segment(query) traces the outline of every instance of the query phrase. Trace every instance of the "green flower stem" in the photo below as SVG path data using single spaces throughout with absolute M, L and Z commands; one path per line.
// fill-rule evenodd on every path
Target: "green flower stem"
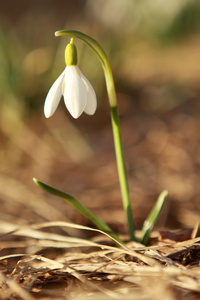
M 107 90 L 111 112 L 111 119 L 113 130 L 114 141 L 118 171 L 119 178 L 121 191 L 124 210 L 126 211 L 129 230 L 131 240 L 135 240 L 134 231 L 134 223 L 132 213 L 127 180 L 125 166 L 121 138 L 119 121 L 117 107 L 117 100 L 114 82 L 111 68 L 109 62 L 105 53 L 101 47 L 97 42 L 97 41 L 86 35 L 80 32 L 72 30 L 62 30 L 55 33 L 56 36 L 68 36 L 81 39 L 83 41 L 92 49 L 99 59 L 102 65 L 104 72 Z
M 168 194 L 168 191 L 164 190 L 165 191 L 162 191 L 157 200 L 155 204 L 147 218 L 144 222 L 142 230 L 142 238 L 141 243 L 145 245 L 147 245 L 149 240 L 150 235 L 152 231 L 159 216 L 164 204 L 166 198 Z
M 117 164 L 119 177 L 121 191 L 122 195 L 124 211 L 126 212 L 129 229 L 130 238 L 134 241 L 135 240 L 134 231 L 134 225 L 132 213 L 130 200 L 129 195 L 128 184 L 126 176 L 126 172 L 125 167 L 124 158 L 122 146 L 120 130 L 118 114 L 117 107 L 111 107 L 111 118 L 113 131 L 115 148 Z
M 33 179 L 36 184 L 37 185 L 44 190 L 49 193 L 59 197 L 65 200 L 66 201 L 71 205 L 78 211 L 88 219 L 94 224 L 96 225 L 96 227 L 108 234 L 112 237 L 117 241 L 119 241 L 119 243 L 123 244 L 123 241 L 113 232 L 111 228 L 98 217 L 94 214 L 87 208 L 72 196 L 63 192 L 48 185 L 34 178 Z

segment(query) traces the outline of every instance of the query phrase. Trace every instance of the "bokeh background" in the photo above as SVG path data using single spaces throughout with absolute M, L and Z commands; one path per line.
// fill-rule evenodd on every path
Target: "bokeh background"
M 98 110 L 94 116 L 83 115 L 77 120 L 72 119 L 65 108 L 62 100 L 53 118 L 45 119 L 43 112 L 43 106 L 46 95 L 51 85 L 64 68 L 64 50 L 69 38 L 55 38 L 54 31 L 62 29 L 72 29 L 81 31 L 93 37 L 101 44 L 108 56 L 112 67 L 118 96 L 121 127 L 132 205 L 137 228 L 141 228 L 143 222 L 160 192 L 164 189 L 169 190 L 169 197 L 156 228 L 173 228 L 193 227 L 199 222 L 200 206 L 200 17 L 200 1 L 121 0 L 57 0 L 8 0 L 0 2 L 0 173 L 0 214 L 1 224 L 7 223 L 20 225 L 50 220 L 66 220 L 85 225 L 91 225 L 87 220 L 61 200 L 42 192 L 32 181 L 33 177 L 64 191 L 74 196 L 120 233 L 127 232 L 126 221 L 122 207 L 116 167 L 108 103 L 103 73 L 99 62 L 90 49 L 80 41 L 74 40 L 78 49 L 79 65 L 82 71 L 91 82 L 97 94 L 98 102 Z

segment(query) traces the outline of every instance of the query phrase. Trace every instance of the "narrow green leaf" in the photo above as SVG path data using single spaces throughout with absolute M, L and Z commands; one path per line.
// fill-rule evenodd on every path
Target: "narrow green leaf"
M 65 193 L 46 184 L 42 182 L 37 180 L 38 179 L 33 178 L 33 180 L 36 184 L 38 186 L 47 192 L 63 199 L 69 203 L 71 205 L 83 215 L 87 218 L 94 224 L 96 225 L 96 227 L 108 234 L 112 237 L 117 241 L 122 244 L 124 244 L 123 243 L 119 237 L 113 232 L 111 228 L 98 217 L 82 204 L 80 202 L 70 195 Z
M 158 218 L 163 207 L 165 201 L 168 194 L 168 191 L 164 190 L 165 191 L 162 191 L 157 200 L 156 203 L 145 221 L 144 222 L 142 229 L 142 238 L 141 243 L 145 245 L 149 244 L 148 243 L 149 237 L 153 229 Z

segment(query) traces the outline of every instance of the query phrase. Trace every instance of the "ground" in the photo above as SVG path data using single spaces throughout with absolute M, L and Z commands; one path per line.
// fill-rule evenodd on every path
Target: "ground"
M 165 290 L 165 299 L 198 299 L 200 290 L 199 273 L 199 257 L 200 253 L 198 224 L 199 206 L 199 187 L 198 183 L 199 167 L 198 143 L 199 114 L 198 89 L 195 97 L 190 97 L 173 109 L 153 111 L 144 108 L 142 99 L 146 93 L 133 89 L 134 100 L 120 92 L 118 96 L 120 121 L 133 211 L 139 240 L 142 223 L 162 190 L 167 189 L 169 193 L 165 206 L 151 239 L 149 248 L 140 244 L 128 243 L 126 219 L 122 207 L 115 160 L 108 106 L 105 99 L 95 117 L 84 116 L 75 123 L 61 107 L 54 118 L 47 120 L 37 116 L 22 124 L 18 123 L 19 130 L 14 139 L 5 141 L 7 150 L 4 154 L 10 164 L 2 164 L 1 184 L 1 263 L 2 299 L 45 299 L 50 299 L 56 295 L 56 299 L 66 299 L 66 292 L 69 298 L 92 299 L 94 295 L 98 299 L 108 299 L 126 297 L 133 299 L 155 299 L 155 294 L 159 295 L 161 291 Z M 92 231 L 93 225 L 61 199 L 41 191 L 32 180 L 32 176 L 74 196 L 110 225 L 122 238 L 127 244 L 119 248 L 98 232 Z M 67 222 L 88 226 L 92 230 L 79 230 L 71 227 Z M 13 150 L 15 154 L 12 162 Z

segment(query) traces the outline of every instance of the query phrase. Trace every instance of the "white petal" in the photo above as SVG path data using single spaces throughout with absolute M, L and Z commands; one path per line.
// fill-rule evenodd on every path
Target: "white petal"
M 44 114 L 46 118 L 48 118 L 52 116 L 57 108 L 61 98 L 62 94 L 62 87 L 65 73 L 65 69 L 53 84 L 50 89 L 47 95 L 44 106 Z
M 81 73 L 82 80 L 83 80 L 86 87 L 87 95 L 87 99 L 86 106 L 84 110 L 85 113 L 89 115 L 93 115 L 95 113 L 97 106 L 97 101 L 96 94 L 91 84 L 85 76 Z
M 71 65 L 73 66 L 67 66 L 65 73 L 64 84 L 64 98 L 65 104 L 72 117 L 77 118 L 82 114 L 86 106 L 86 100 L 87 102 L 86 93 L 86 88 L 81 76 L 80 70 L 77 66 Z

